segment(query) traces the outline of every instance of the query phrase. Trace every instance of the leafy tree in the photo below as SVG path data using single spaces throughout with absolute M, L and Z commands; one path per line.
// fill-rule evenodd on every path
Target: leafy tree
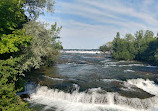
M 56 24 L 52 25 L 51 28 L 52 29 L 46 29 L 42 24 L 35 22 L 30 22 L 27 24 L 25 24 L 24 28 L 27 29 L 26 32 L 27 35 L 31 35 L 33 37 L 31 43 L 31 45 L 25 49 L 24 60 L 23 58 L 24 62 L 22 69 L 23 68 L 24 70 L 28 70 L 32 68 L 36 68 L 34 69 L 40 68 L 41 65 L 46 65 L 48 66 L 52 64 L 52 62 L 55 62 L 59 54 L 58 50 L 62 49 L 61 43 L 56 41 L 56 38 L 58 38 L 58 35 L 61 29 L 62 28 L 58 28 Z
M 140 34 L 135 34 L 140 36 L 136 36 L 135 46 L 136 44 L 135 48 L 136 46 L 138 48 L 137 52 L 138 52 L 136 56 L 136 59 L 139 60 L 147 60 L 148 57 L 144 55 L 148 55 L 146 52 L 147 48 L 148 49 L 150 42 L 154 40 L 154 36 L 153 38 L 154 34 L 152 31 L 146 30 L 144 34 L 143 31 L 136 32 Z
M 0 52 L 1 56 L 0 54 L 1 59 L 6 59 L 11 58 L 9 57 L 14 55 L 17 56 L 15 52 L 20 52 L 22 49 L 22 47 L 27 47 L 29 44 L 32 38 L 31 37 L 31 36 L 25 34 L 25 30 L 23 29 L 19 29 L 21 30 L 16 30 L 12 32 L 14 34 L 7 34 L 9 35 L 3 34 L 2 38 L 1 36 L 0 45 Z
M 133 35 L 129 33 L 130 34 L 126 34 L 125 37 L 125 39 L 130 42 L 133 42 L 135 39 Z
M 154 38 L 154 33 L 152 31 L 148 30 L 147 29 L 144 35 L 144 39 L 147 41 L 151 41 L 149 40 Z
M 3 33 L 4 34 L 9 34 L 16 29 L 21 28 L 23 23 L 25 23 L 27 20 L 27 18 L 25 14 L 24 13 L 24 9 L 22 9 L 24 2 L 23 0 L 0 0 L 0 39 Z
M 120 38 L 120 33 L 118 32 L 117 31 L 116 38 Z
M 116 46 L 114 47 L 113 48 L 113 54 L 112 52 L 113 57 L 119 60 L 129 60 L 133 59 L 133 55 L 130 54 L 130 50 L 132 50 L 132 48 L 129 41 L 124 40 L 126 39 L 115 38 L 113 42 L 113 46 Z
M 99 47 L 99 50 L 103 52 L 104 54 L 106 51 L 110 51 L 112 46 L 111 45 L 110 43 L 107 43 Z
M 118 31 L 116 35 L 116 36 L 112 42 L 111 55 L 112 53 L 113 58 L 120 60 L 135 60 L 144 61 L 156 64 L 158 64 L 158 40 L 155 36 L 154 38 L 154 33 L 152 31 L 146 30 L 147 31 L 139 30 L 141 31 L 137 31 L 134 36 L 131 34 L 126 34 L 125 38 L 120 38 L 120 35 Z M 103 46 L 100 48 L 103 48 L 104 50 Z M 106 50 L 106 47 L 105 48 Z
M 0 111 L 6 111 L 4 110 L 13 111 L 26 111 L 30 110 L 25 102 L 22 101 L 18 95 L 16 95 L 16 92 L 21 90 L 21 88 L 18 82 L 20 79 L 21 74 L 23 74 L 23 71 L 32 68 L 38 68 L 42 65 L 46 65 L 44 64 L 50 65 L 51 63 L 49 62 L 55 61 L 56 58 L 59 53 L 58 50 L 62 48 L 61 43 L 62 42 L 56 41 L 61 28 L 58 28 L 56 24 L 52 25 L 51 29 L 47 29 L 42 25 L 38 23 L 35 22 L 35 21 L 39 15 L 43 13 L 42 9 L 47 9 L 47 11 L 53 11 L 53 9 L 54 1 L 50 0 L 0 0 L 0 99 Z
M 1 86 L 0 91 L 0 110 L 3 111 L 28 111 L 31 109 L 28 109 L 27 104 L 21 100 L 21 99 L 17 94 L 16 96 L 16 92 L 19 90 L 15 90 L 15 82 L 16 82 L 18 78 L 16 78 L 18 73 L 19 75 L 21 72 L 19 67 L 20 58 L 12 58 L 10 59 L 4 60 L 0 60 L 0 88 Z
M 54 11 L 53 7 L 55 3 L 54 0 L 25 0 L 24 7 L 26 10 L 25 10 L 29 18 L 29 19 L 34 20 L 36 20 L 39 16 L 40 14 L 44 14 L 44 11 L 53 12 Z

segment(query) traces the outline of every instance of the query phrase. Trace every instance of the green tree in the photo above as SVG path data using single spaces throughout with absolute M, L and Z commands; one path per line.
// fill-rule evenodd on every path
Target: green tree
M 62 28 L 58 28 L 56 24 L 52 25 L 51 28 L 52 29 L 46 29 L 43 24 L 42 24 L 35 22 L 30 22 L 24 25 L 24 29 L 28 29 L 26 31 L 26 35 L 31 35 L 33 37 L 31 43 L 31 45 L 25 49 L 25 53 L 23 59 L 24 57 L 23 61 L 24 63 L 22 67 L 25 70 L 30 70 L 32 68 L 36 68 L 34 69 L 40 68 L 40 66 L 44 65 L 48 66 L 52 64 L 52 62 L 55 62 L 59 54 L 58 50 L 62 49 L 61 42 L 57 42 L 56 39 L 59 38 L 58 35 L 61 29 Z
M 21 59 L 19 58 L 9 58 L 11 59 L 4 60 L 0 60 L 0 88 L 1 86 L 0 91 L 0 110 L 3 111 L 28 111 L 31 109 L 28 109 L 27 104 L 21 100 L 21 99 L 17 94 L 16 96 L 16 92 L 19 91 L 15 89 L 15 82 L 16 82 L 18 78 L 17 79 L 17 75 L 21 73 L 20 67 L 19 63 Z
M 25 34 L 25 30 L 23 29 L 18 29 L 20 30 L 16 30 L 12 32 L 14 34 L 7 34 L 9 35 L 3 34 L 2 38 L 1 36 L 0 45 L 0 52 L 1 56 L 0 54 L 1 59 L 7 59 L 11 57 L 9 56 L 14 56 L 14 55 L 16 56 L 20 54 L 18 53 L 17 55 L 17 52 L 20 52 L 22 49 L 23 48 L 28 46 L 29 45 L 32 38 L 31 36 Z
M 118 32 L 117 31 L 116 38 L 120 38 L 120 33 Z
M 112 47 L 112 43 L 110 42 L 107 43 L 99 47 L 99 50 L 103 52 L 104 53 L 107 51 L 111 51 Z
M 17 82 L 21 79 L 20 78 L 23 73 L 23 71 L 31 68 L 35 68 L 39 67 L 44 64 L 50 64 L 49 62 L 53 61 L 57 58 L 58 52 L 59 54 L 58 50 L 62 48 L 60 41 L 56 41 L 56 37 L 57 39 L 61 28 L 57 28 L 56 24 L 52 25 L 52 28 L 48 30 L 42 25 L 35 22 L 35 21 L 39 15 L 43 13 L 42 9 L 46 9 L 49 11 L 53 11 L 52 5 L 53 7 L 54 3 L 54 2 L 50 0 L 51 1 L 45 0 L 0 0 L 0 99 L 0 110 L 5 111 L 26 111 L 30 110 L 27 106 L 27 104 L 21 100 L 21 99 L 17 94 L 16 96 L 16 92 L 22 90 L 17 86 L 22 86 Z M 33 61 L 31 60 L 36 61 L 32 64 L 28 63 L 31 62 Z M 33 24 L 29 25 L 27 25 L 31 23 Z M 28 22 L 31 21 L 33 22 Z M 24 67 L 27 66 L 29 67 Z
M 154 40 L 155 38 L 154 37 L 154 33 L 152 31 L 146 30 L 144 34 L 143 31 L 136 32 L 139 34 L 135 34 L 140 36 L 136 36 L 135 46 L 136 44 L 135 48 L 136 46 L 138 48 L 137 53 L 138 51 L 136 58 L 138 60 L 147 60 L 148 58 L 149 57 L 144 55 L 148 55 L 148 52 L 145 51 L 148 49 L 150 42 Z
M 23 23 L 25 23 L 27 20 L 27 18 L 25 14 L 24 13 L 24 9 L 22 9 L 24 2 L 23 0 L 0 0 L 0 39 L 3 33 L 4 34 L 9 34 L 16 29 L 21 28 Z
M 29 19 L 34 20 L 35 20 L 40 16 L 38 15 L 44 14 L 44 11 L 51 12 L 51 14 L 54 10 L 53 7 L 55 3 L 54 0 L 25 0 L 25 1 L 24 5 L 23 5 L 26 10 L 25 10 L 27 14 Z
M 135 39 L 133 35 L 129 33 L 130 34 L 126 34 L 125 37 L 125 39 L 130 42 L 133 42 Z
M 155 37 L 153 32 L 149 30 L 144 31 L 142 30 L 138 31 L 137 31 L 134 36 L 131 34 L 127 34 L 126 33 L 125 38 L 120 38 L 120 34 L 121 33 L 117 32 L 116 36 L 112 42 L 112 57 L 119 60 L 135 60 L 144 61 L 156 64 L 158 64 L 158 39 Z M 108 47 L 103 48 L 103 46 L 101 46 L 102 50 L 107 48 Z

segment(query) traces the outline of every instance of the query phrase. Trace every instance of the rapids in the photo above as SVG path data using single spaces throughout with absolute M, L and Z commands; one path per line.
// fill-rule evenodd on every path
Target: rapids
M 62 51 L 62 55 L 60 56 L 58 64 L 56 66 L 45 69 L 38 71 L 32 72 L 27 78 L 28 83 L 26 84 L 25 91 L 30 94 L 30 99 L 27 100 L 30 107 L 38 111 L 158 111 L 158 66 L 152 66 L 148 64 L 144 64 L 140 62 L 134 61 L 118 61 L 111 59 L 108 54 L 104 55 L 98 51 L 82 50 L 68 50 L 66 51 Z

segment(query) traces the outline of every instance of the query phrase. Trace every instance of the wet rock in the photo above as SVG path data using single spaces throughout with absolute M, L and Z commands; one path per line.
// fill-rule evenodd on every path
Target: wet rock
M 22 98 L 20 99 L 26 99 L 30 98 L 30 95 L 28 94 L 23 94 L 19 96 Z

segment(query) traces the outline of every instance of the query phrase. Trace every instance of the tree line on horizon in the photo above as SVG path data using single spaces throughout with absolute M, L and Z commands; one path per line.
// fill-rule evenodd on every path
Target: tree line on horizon
M 24 86 L 23 87 L 24 81 L 24 75 L 29 71 L 41 68 L 42 65 L 46 67 L 51 65 L 56 62 L 56 60 L 59 54 L 59 50 L 63 48 L 62 47 L 61 42 L 56 40 L 57 39 L 61 29 L 61 27 L 57 27 L 56 23 L 54 24 L 48 29 L 45 24 L 36 21 L 39 15 L 44 13 L 43 9 L 53 13 L 54 1 L 48 0 L 0 0 L 0 111 L 26 111 L 30 110 L 27 105 L 16 93 L 22 90 Z
M 118 31 L 112 42 L 109 42 L 99 47 L 99 50 L 103 52 L 110 51 L 113 58 L 119 60 L 134 60 L 146 62 L 151 63 L 157 65 L 158 65 L 158 36 L 154 36 L 154 34 L 153 32 L 149 30 L 144 31 L 142 30 L 138 30 L 140 31 L 136 31 L 136 33 L 134 35 L 129 33 L 124 36 L 126 37 L 122 38 L 121 39 L 120 34 Z

